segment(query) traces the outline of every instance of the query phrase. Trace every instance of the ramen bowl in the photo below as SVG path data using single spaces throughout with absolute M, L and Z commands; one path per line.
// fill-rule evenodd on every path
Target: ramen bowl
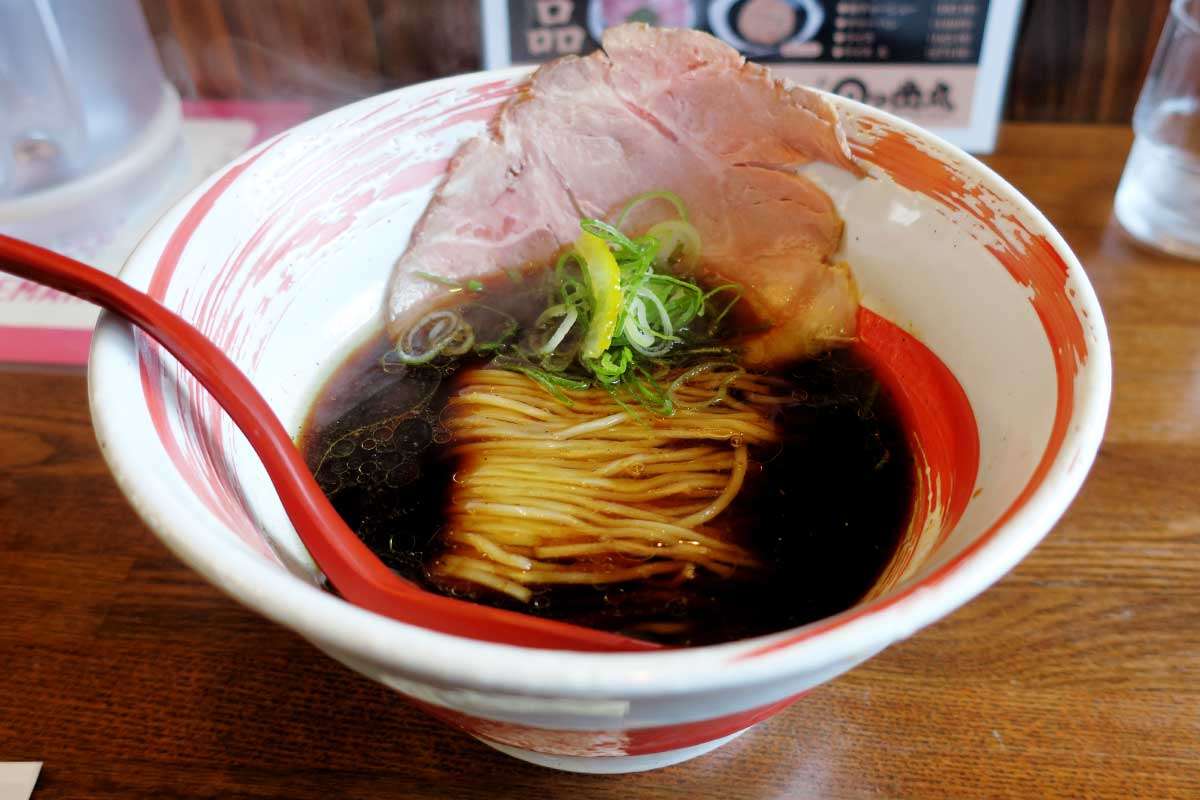
M 1110 400 L 1110 353 L 1100 309 L 1080 264 L 1045 218 L 1006 182 L 964 152 L 890 115 L 844 99 L 831 98 L 843 115 L 851 147 L 870 175 L 861 180 L 822 164 L 803 168 L 833 197 L 847 224 L 840 257 L 852 264 L 862 293 L 861 334 L 902 405 L 917 465 L 915 502 L 904 543 L 874 589 L 851 610 L 803 627 L 722 645 L 641 653 L 601 654 L 509 645 L 405 624 L 353 606 L 326 590 L 246 441 L 193 379 L 148 339 L 111 315 L 101 318 L 94 340 L 90 376 L 91 404 L 100 443 L 120 486 L 145 521 L 175 554 L 236 600 L 302 635 L 333 658 L 390 687 L 436 716 L 510 755 L 561 769 L 595 772 L 635 771 L 675 763 L 710 750 L 790 705 L 808 691 L 953 611 L 1005 574 L 1047 533 L 1075 496 L 1097 452 Z M 528 73 L 518 69 L 457 77 L 374 97 L 327 114 L 269 140 L 220 171 L 167 214 L 132 254 L 121 276 L 193 322 L 247 373 L 290 430 L 297 431 L 319 387 L 352 348 L 379 329 L 388 275 L 460 142 L 480 132 Z

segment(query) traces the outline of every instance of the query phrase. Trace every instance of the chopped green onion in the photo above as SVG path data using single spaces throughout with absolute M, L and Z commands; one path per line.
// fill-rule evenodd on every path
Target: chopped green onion
M 423 271 L 416 270 L 412 273 L 421 278 L 436 284 L 447 287 L 451 293 L 457 293 L 462 291 L 466 288 L 474 292 L 483 292 L 485 288 L 483 283 L 476 279 L 470 279 L 464 284 L 455 281 L 446 277 Z
M 557 398 L 568 405 L 573 403 L 565 393 L 563 389 L 582 390 L 590 388 L 591 383 L 586 380 L 559 374 L 540 368 L 536 365 L 511 356 L 500 355 L 491 361 L 492 367 L 521 373 L 532 379 Z
M 695 269 L 701 250 L 701 240 L 697 229 L 685 220 L 670 220 L 653 225 L 647 232 L 647 236 L 653 237 L 660 242 L 657 260 L 659 266 L 669 263 L 677 251 L 681 251 L 680 262 L 687 270 Z
M 436 284 L 447 287 L 453 293 L 462 291 L 463 287 L 457 282 L 445 277 L 424 271 L 417 270 L 412 273 L 421 278 Z
M 644 249 L 613 226 L 601 220 L 593 219 L 583 219 L 580 223 L 581 229 L 615 245 L 620 249 L 639 253 Z
M 585 364 L 601 382 L 610 384 L 615 383 L 625 374 L 628 368 L 633 362 L 633 352 L 628 346 L 609 349 L 595 359 L 586 359 Z
M 540 354 L 549 354 L 556 350 L 575 324 L 579 317 L 579 313 L 575 307 L 562 304 L 547 308 L 539 317 L 534 327 L 540 327 L 551 319 L 562 316 L 562 321 L 548 338 L 546 342 L 536 351 Z
M 718 325 L 732 308 L 742 297 L 742 289 L 739 285 L 730 283 L 718 286 L 706 293 L 702 298 L 706 305 L 710 300 L 721 292 L 731 291 L 735 294 L 730 301 L 718 315 L 712 320 L 712 325 Z
M 699 407 L 693 402 L 683 403 L 674 397 L 686 382 L 705 371 L 729 368 L 731 375 L 703 405 L 719 402 L 738 373 L 729 348 L 713 344 L 721 323 L 741 297 L 741 287 L 726 283 L 707 290 L 689 277 L 701 257 L 701 239 L 678 195 L 668 191 L 651 191 L 633 197 L 618 214 L 615 225 L 600 219 L 580 219 L 580 228 L 585 234 L 556 261 L 544 308 L 529 331 L 518 339 L 519 323 L 505 312 L 478 304 L 465 305 L 459 312 L 437 311 L 425 316 L 402 338 L 391 358 L 401 364 L 421 364 L 442 356 L 494 353 L 491 366 L 523 373 L 565 404 L 572 403 L 566 391 L 602 387 L 631 414 L 637 405 L 656 414 L 670 415 L 678 408 Z M 679 217 L 654 223 L 643 235 L 633 236 L 622 230 L 636 208 L 653 200 L 671 204 Z M 486 286 L 476 278 L 461 284 L 428 272 L 414 272 L 418 276 L 454 291 L 484 292 Z M 478 316 L 470 309 L 485 309 L 501 316 L 503 325 Z M 519 270 L 505 269 L 513 284 L 523 284 L 526 278 Z M 661 380 L 680 369 L 684 370 L 664 388 Z M 596 337 L 593 331 L 611 326 L 611 335 Z M 594 262 L 606 265 L 605 275 L 599 277 Z M 586 256 L 579 242 L 591 248 Z
M 629 201 L 617 217 L 616 228 L 622 229 L 629 216 L 634 209 L 646 202 L 657 199 L 665 200 L 673 205 L 681 220 L 686 223 L 688 219 L 685 206 L 681 198 L 673 192 L 665 190 L 645 192 L 634 197 Z
M 682 373 L 671 383 L 666 392 L 668 397 L 673 403 L 682 408 L 699 408 L 717 404 L 727 396 L 729 386 L 746 372 L 740 365 L 730 361 L 706 361 L 687 369 Z M 729 374 L 719 385 L 717 393 L 710 398 L 700 403 L 686 403 L 675 398 L 677 391 L 695 377 L 705 373 L 723 369 L 729 370 Z
M 460 355 L 470 350 L 474 340 L 473 330 L 465 322 L 460 315 L 452 311 L 440 310 L 426 315 L 414 325 L 395 347 L 396 359 L 405 365 L 426 364 L 444 353 L 448 355 Z M 419 339 L 423 334 L 424 342 Z

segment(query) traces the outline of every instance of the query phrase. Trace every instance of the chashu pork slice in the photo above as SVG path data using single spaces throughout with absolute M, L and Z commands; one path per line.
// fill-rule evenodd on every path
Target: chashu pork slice
M 748 332 L 741 339 L 748 366 L 776 366 L 853 338 L 858 299 L 849 269 L 830 260 L 840 242 L 843 224 L 828 195 L 796 169 L 817 160 L 858 173 L 833 109 L 818 93 L 777 80 L 707 33 L 625 24 L 606 31 L 602 50 L 585 57 L 565 57 L 539 67 L 526 87 L 504 105 L 488 132 L 463 144 L 396 266 L 387 297 L 388 329 L 394 339 L 404 333 L 444 289 L 410 275 L 421 270 L 459 281 L 549 263 L 579 235 L 579 217 L 609 218 L 633 195 L 654 189 L 668 189 L 681 196 L 703 241 L 701 272 L 711 281 L 740 283 L 744 291 L 739 322 Z M 634 234 L 654 220 L 648 216 L 631 224 Z

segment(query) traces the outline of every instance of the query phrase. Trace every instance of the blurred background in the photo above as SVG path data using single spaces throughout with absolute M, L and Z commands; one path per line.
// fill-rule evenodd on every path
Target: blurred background
M 140 0 L 168 77 L 185 99 L 304 99 L 320 111 L 372 93 L 481 67 L 480 0 Z M 1128 123 L 1170 5 L 1170 0 L 1025 0 L 1003 117 L 1011 121 Z

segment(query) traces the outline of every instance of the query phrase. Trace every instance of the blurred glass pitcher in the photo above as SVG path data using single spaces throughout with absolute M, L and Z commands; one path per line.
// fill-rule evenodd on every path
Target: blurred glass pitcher
M 1129 234 L 1148 245 L 1177 256 L 1200 260 L 1200 0 L 1174 0 L 1134 114 L 1135 139 L 1115 199 L 1115 216 Z
M 49 244 L 65 221 L 78 228 L 112 226 L 120 211 L 129 209 L 153 190 L 177 155 L 181 127 L 180 98 L 166 82 L 137 0 L 0 0 L 0 231 Z

